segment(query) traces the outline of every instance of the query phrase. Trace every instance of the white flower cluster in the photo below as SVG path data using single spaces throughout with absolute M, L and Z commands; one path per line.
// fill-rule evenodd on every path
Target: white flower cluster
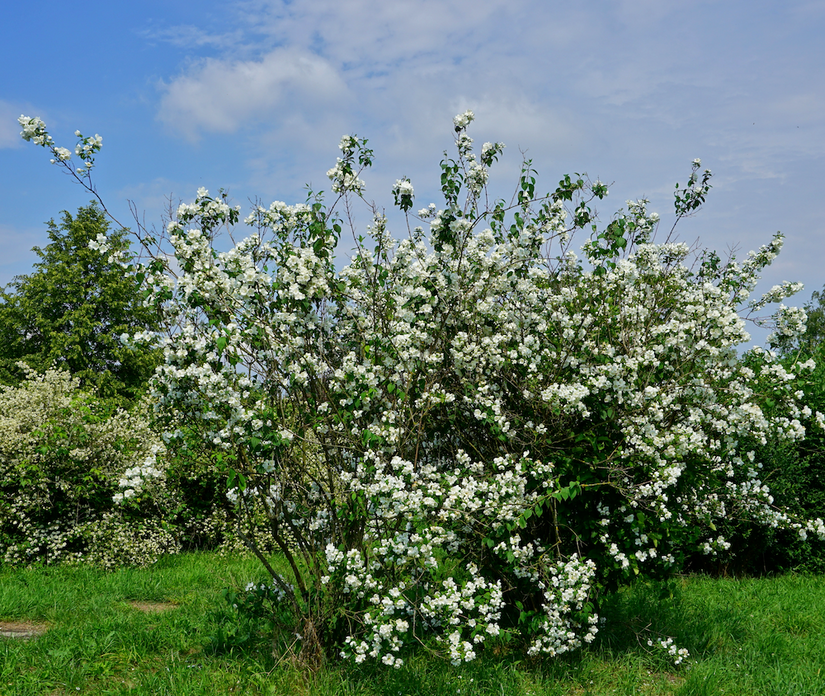
M 414 195 L 414 188 L 409 180 L 403 179 L 405 180 L 396 180 L 396 181 L 393 187 L 393 193 L 400 196 L 405 195 L 411 197 Z
M 328 291 L 324 260 L 318 258 L 313 249 L 305 247 L 295 249 L 293 254 L 288 256 L 278 275 L 278 279 L 282 294 L 295 300 L 316 299 L 324 297 Z
M 366 183 L 347 167 L 346 168 L 344 160 L 339 157 L 336 166 L 327 171 L 327 177 L 332 181 L 332 191 L 338 193 L 353 192 L 358 194 L 363 193 Z
M 54 157 L 50 160 L 52 164 L 66 164 L 71 160 L 72 152 L 67 148 L 56 146 L 52 137 L 47 131 L 44 122 L 39 118 L 22 115 L 17 119 L 22 128 L 21 136 L 24 140 L 49 149 Z M 91 137 L 84 137 L 79 130 L 74 133 L 78 138 L 78 142 L 75 148 L 75 154 L 83 160 L 84 166 L 72 171 L 70 166 L 68 170 L 80 176 L 88 175 L 94 164 L 94 155 L 102 148 L 102 137 L 98 135 Z
M 94 165 L 94 155 L 98 153 L 102 146 L 102 137 L 97 134 L 85 138 L 79 130 L 74 133 L 80 139 L 75 147 L 75 153 L 83 162 L 84 166 L 76 169 L 77 174 L 82 176 L 87 175 Z
M 247 593 L 254 593 L 265 596 L 271 596 L 276 602 L 281 602 L 287 599 L 286 591 L 275 582 L 269 584 L 265 583 L 261 583 L 249 582 L 243 590 Z M 288 585 L 285 589 L 290 590 L 295 589 Z
M 485 142 L 482 147 L 481 156 L 480 158 L 483 165 L 489 168 L 492 164 L 504 150 L 506 144 L 499 142 L 495 143 Z
M 407 211 L 412 208 L 414 197 L 414 189 L 411 183 L 408 179 L 404 178 L 396 181 L 393 187 L 392 192 L 395 204 L 403 210 Z
M 112 567 L 122 563 L 145 564 L 154 562 L 164 552 L 174 552 L 180 547 L 159 521 L 130 516 L 126 505 L 112 508 L 111 491 L 126 479 L 137 486 L 138 471 L 151 477 L 161 468 L 156 459 L 164 451 L 144 418 L 119 411 L 101 418 L 93 397 L 78 390 L 78 381 L 65 371 L 51 369 L 40 375 L 21 362 L 26 378 L 18 387 L 0 386 L 0 487 L 3 491 L 0 520 L 0 564 L 81 563 Z M 153 483 L 155 509 L 167 511 L 162 478 Z
M 156 444 L 151 447 L 150 453 L 141 463 L 133 467 L 126 469 L 119 481 L 118 486 L 122 490 L 114 495 L 114 502 L 120 503 L 140 495 L 147 483 L 155 479 L 161 479 L 165 474 L 164 468 L 159 468 L 158 456 L 164 454 L 165 449 L 161 444 Z
M 598 631 L 598 615 L 594 613 L 589 615 L 584 626 L 574 618 L 575 614 L 581 613 L 588 598 L 595 578 L 596 568 L 592 560 L 582 560 L 575 554 L 567 563 L 560 562 L 551 568 L 548 586 L 544 593 L 544 618 L 540 626 L 540 632 L 528 650 L 528 654 L 533 655 L 541 653 L 556 656 L 580 647 L 583 641 L 589 643 L 593 641 Z
M 91 240 L 88 245 L 90 249 L 97 251 L 101 253 L 106 253 L 109 249 L 109 240 L 107 236 L 102 233 L 98 233 L 95 240 Z
M 96 133 L 95 135 L 84 139 L 83 142 L 76 145 L 75 152 L 81 159 L 86 160 L 93 154 L 97 152 L 102 146 L 102 137 Z M 79 130 L 74 133 L 78 137 L 83 137 Z
M 454 117 L 453 122 L 456 130 L 462 130 L 466 129 L 469 125 L 475 118 L 473 110 L 467 110 L 464 112 Z
M 775 285 L 758 300 L 750 302 L 749 306 L 753 311 L 761 309 L 768 304 L 780 302 L 785 299 L 803 290 L 804 286 L 802 283 L 784 281 L 782 284 Z
M 776 345 L 782 341 L 795 338 L 803 334 L 806 330 L 807 314 L 804 308 L 796 307 L 788 307 L 783 304 L 781 304 L 773 316 L 774 331 L 769 336 L 767 340 L 770 345 Z
M 327 172 L 327 177 L 331 180 L 333 192 L 342 194 L 350 192 L 361 196 L 365 187 L 365 183 L 354 169 L 354 160 L 356 152 L 361 145 L 356 137 L 347 135 L 342 137 L 339 147 L 345 157 L 337 159 L 336 165 Z
M 672 660 L 675 666 L 679 666 L 690 657 L 689 652 L 686 648 L 679 648 L 674 642 L 672 638 L 668 637 L 663 639 L 659 638 L 654 642 L 651 638 L 647 642 L 648 646 L 657 648 L 664 651 Z
M 487 167 L 474 161 L 470 166 L 467 173 L 466 182 L 468 188 L 475 196 L 479 195 L 484 186 L 487 184 L 489 173 Z
M 362 638 L 348 637 L 341 655 L 359 663 L 370 657 L 397 668 L 403 664 L 403 658 L 397 656 L 408 638 L 412 624 L 417 623 L 436 634 L 438 642 L 444 646 L 446 656 L 455 664 L 473 660 L 478 647 L 488 638 L 499 634 L 498 620 L 504 605 L 500 583 L 487 581 L 473 564 L 469 564 L 467 581 L 459 583 L 450 577 L 434 583 L 423 602 L 416 606 L 407 595 L 415 592 L 415 587 L 409 587 L 404 583 L 389 588 L 376 581 L 369 573 L 363 581 L 354 571 L 344 576 L 348 587 L 361 588 L 358 596 L 369 596 L 370 607 L 364 617 L 366 632 Z M 347 558 L 350 571 L 366 570 L 351 551 Z
M 59 161 L 63 162 L 67 161 L 71 159 L 71 153 L 68 149 L 61 147 L 55 147 L 54 151 Z
M 28 141 L 40 146 L 51 146 L 53 143 L 53 139 L 47 132 L 44 122 L 38 117 L 29 117 L 22 115 L 17 119 L 22 128 L 21 136 L 23 140 Z

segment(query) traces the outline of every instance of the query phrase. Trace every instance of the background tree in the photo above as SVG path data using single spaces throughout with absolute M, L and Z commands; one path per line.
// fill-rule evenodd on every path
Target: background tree
M 825 339 L 825 288 L 821 291 L 814 291 L 809 302 L 804 305 L 805 310 L 807 314 L 806 331 L 799 338 L 799 346 L 807 355 L 812 355 L 816 352 L 818 347 Z
M 80 380 L 82 388 L 95 390 L 102 397 L 133 398 L 142 391 L 157 362 L 157 354 L 142 348 L 126 347 L 119 340 L 120 334 L 155 328 L 157 320 L 153 310 L 143 306 L 139 280 L 134 274 L 126 272 L 121 262 L 130 255 L 126 229 L 110 232 L 104 213 L 96 203 L 79 208 L 74 217 L 64 210 L 60 225 L 52 219 L 48 222 L 50 244 L 32 249 L 40 258 L 33 273 L 15 277 L 11 283 L 0 291 L 0 330 L 4 339 L 0 344 L 0 382 L 17 385 L 23 375 L 17 363 L 21 360 L 40 372 L 51 366 L 67 369 Z M 101 234 L 106 237 L 105 247 L 100 246 Z

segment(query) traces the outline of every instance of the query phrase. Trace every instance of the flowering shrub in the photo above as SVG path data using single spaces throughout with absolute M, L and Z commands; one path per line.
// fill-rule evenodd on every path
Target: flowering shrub
M 78 381 L 67 372 L 51 369 L 40 375 L 23 365 L 28 378 L 18 387 L 0 387 L 0 563 L 14 564 L 84 562 L 110 567 L 121 564 L 147 564 L 179 546 L 162 521 L 172 507 L 165 487 L 161 461 L 165 448 L 150 429 L 145 418 L 114 409 L 78 389 Z
M 147 414 L 135 409 L 130 413 L 115 408 L 110 400 L 103 400 L 79 389 L 78 378 L 63 370 L 51 369 L 40 375 L 23 363 L 19 367 L 27 376 L 19 387 L 0 387 L 0 564 L 27 565 L 33 563 L 89 563 L 107 567 L 151 564 L 164 554 L 187 548 L 219 548 L 226 551 L 245 549 L 235 533 L 238 518 L 226 496 L 226 481 L 209 458 L 196 456 L 184 447 L 176 447 L 172 457 L 150 424 Z M 256 530 L 262 547 L 268 549 L 265 508 L 262 501 L 253 506 L 245 521 Z
M 716 526 L 731 544 L 731 549 L 722 557 L 693 556 L 688 567 L 704 571 L 748 574 L 794 570 L 809 572 L 822 572 L 825 568 L 825 544 L 816 535 L 810 535 L 803 529 L 759 525 L 755 520 L 733 518 Z M 770 436 L 764 441 L 750 441 L 746 447 L 755 451 L 755 459 L 761 464 L 760 477 L 769 487 L 775 503 L 800 518 L 825 517 L 825 432 L 820 428 L 808 428 L 804 438 L 791 441 Z M 820 344 L 810 353 L 803 353 L 803 358 L 813 356 L 816 366 L 795 383 L 803 414 L 825 410 L 825 344 Z M 799 359 L 794 351 L 782 357 L 783 363 L 790 364 Z M 777 415 L 782 406 L 767 404 L 763 409 L 770 414 Z
M 320 194 L 310 194 L 306 204 L 257 207 L 245 221 L 254 232 L 227 252 L 212 245 L 219 228 L 238 224 L 241 211 L 201 188 L 193 204 L 182 205 L 166 231 L 170 257 L 158 252 L 144 271 L 152 300 L 179 329 L 167 335 L 140 333 L 123 340 L 160 346 L 165 356 L 153 382 L 157 416 L 165 425 L 167 447 L 192 436 L 217 456 L 240 514 L 264 507 L 286 571 L 276 570 L 248 527 L 238 531 L 263 562 L 311 653 L 321 644 L 357 662 L 370 659 L 399 667 L 406 647 L 424 639 L 454 662 L 472 660 L 485 641 L 504 635 L 521 638 L 528 654 L 558 655 L 592 641 L 598 628 L 597 595 L 641 575 L 668 575 L 695 549 L 713 555 L 728 545 L 713 521 L 736 515 L 825 537 L 823 522 L 798 520 L 775 508 L 747 440 L 801 439 L 807 421 L 822 422 L 821 414 L 801 411 L 794 382 L 812 364 L 781 365 L 769 351 L 755 351 L 745 364 L 735 350 L 748 337 L 741 316 L 760 273 L 781 249 L 781 235 L 740 262 L 703 251 L 693 257 L 684 243 L 653 243 L 659 221 L 642 200 L 628 203 L 600 232 L 592 204 L 608 194 L 603 183 L 566 175 L 549 195 L 537 196 L 535 173 L 526 161 L 512 200 L 488 203 L 488 172 L 503 151 L 502 143 L 486 143 L 477 156 L 467 130 L 474 116 L 468 111 L 454 120 L 458 158 L 441 161 L 444 207 L 429 206 L 412 215 L 414 187 L 400 179 L 391 193 L 414 226 L 407 239 L 395 240 L 378 208 L 350 263 L 339 270 L 334 257 L 345 224 L 336 210 L 342 200 L 363 197 L 372 151 L 354 135 L 342 138 L 338 163 L 328 172 L 335 197 L 327 208 Z M 688 186 L 676 192 L 676 220 L 698 209 L 711 185 L 696 160 Z M 782 335 L 804 328 L 804 316 L 782 312 L 775 322 Z M 26 139 L 48 138 L 43 123 L 21 117 Z M 571 250 L 576 233 L 587 235 L 581 260 Z M 163 247 L 165 241 L 138 233 L 147 250 Z M 48 139 L 58 165 L 69 167 Z

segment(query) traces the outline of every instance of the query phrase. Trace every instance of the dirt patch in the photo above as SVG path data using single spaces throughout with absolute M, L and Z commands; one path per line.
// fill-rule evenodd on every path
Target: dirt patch
M 145 613 L 159 613 L 178 608 L 177 605 L 170 603 L 158 602 L 131 601 L 127 603 L 133 608 Z
M 0 621 L 0 637 L 24 639 L 32 638 L 43 634 L 50 628 L 44 624 L 38 624 L 30 622 L 22 622 Z

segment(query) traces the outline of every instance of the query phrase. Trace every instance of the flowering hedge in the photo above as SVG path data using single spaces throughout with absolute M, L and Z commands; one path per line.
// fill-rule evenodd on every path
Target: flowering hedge
M 246 549 L 235 533 L 238 518 L 226 494 L 225 476 L 216 470 L 214 459 L 180 444 L 169 452 L 153 428 L 144 403 L 127 412 L 79 388 L 79 379 L 65 370 L 50 369 L 40 374 L 20 363 L 26 377 L 18 387 L 0 387 L 0 564 L 19 565 L 66 563 L 83 563 L 108 567 L 153 564 L 161 555 L 194 548 Z M 246 523 L 256 529 L 263 547 L 267 548 L 266 516 L 262 502 Z
M 788 571 L 825 572 L 825 543 L 820 539 L 792 529 L 760 525 L 756 521 L 732 517 L 717 526 L 732 545 L 727 553 L 716 557 L 696 555 L 688 561 L 690 569 L 720 573 L 770 573 Z M 755 451 L 757 461 L 761 463 L 760 477 L 769 487 L 775 503 L 800 518 L 825 516 L 825 432 L 820 428 L 808 428 L 804 439 L 790 440 L 770 437 L 765 441 L 752 440 L 745 446 Z M 803 357 L 813 357 L 817 366 L 797 381 L 803 409 L 825 411 L 825 344 L 820 344 L 812 351 L 803 353 Z M 797 350 L 783 356 L 783 362 L 793 364 Z M 782 407 L 768 404 L 764 408 L 769 412 Z
M 455 119 L 457 155 L 441 161 L 444 204 L 413 212 L 414 186 L 404 178 L 393 187 L 394 203 L 407 215 L 409 235 L 397 241 L 377 206 L 349 264 L 339 270 L 335 254 L 346 223 L 338 211 L 353 199 L 365 200 L 362 173 L 374 156 L 364 140 L 345 135 L 337 164 L 330 172 L 332 203 L 312 193 L 305 204 L 257 207 L 245 221 L 254 232 L 226 252 L 212 244 L 221 227 L 239 223 L 240 210 L 200 189 L 194 203 L 180 206 L 163 239 L 137 233 L 154 260 L 144 269 L 149 298 L 177 329 L 166 335 L 143 332 L 123 340 L 160 346 L 166 356 L 153 381 L 157 415 L 164 423 L 168 448 L 186 435 L 216 453 L 239 512 L 265 507 L 282 562 L 273 563 L 247 528 L 238 530 L 271 575 L 273 593 L 288 610 L 308 653 L 326 647 L 356 661 L 375 659 L 398 667 L 408 646 L 424 640 L 455 662 L 472 659 L 487 639 L 523 639 L 527 654 L 558 655 L 591 641 L 597 632 L 597 596 L 640 575 L 671 575 L 692 550 L 713 554 L 727 545 L 713 521 L 734 515 L 825 537 L 823 522 L 798 520 L 775 508 L 748 441 L 802 438 L 806 423 L 822 424 L 823 416 L 798 406 L 797 376 L 814 364 L 781 365 L 770 351 L 756 351 L 743 363 L 735 348 L 748 338 L 740 314 L 780 300 L 797 287 L 787 284 L 748 306 L 756 280 L 781 249 L 781 234 L 739 263 L 671 241 L 653 243 L 659 221 L 642 200 L 629 203 L 601 230 L 591 206 L 608 194 L 604 184 L 566 175 L 547 196 L 537 195 L 535 171 L 525 162 L 512 200 L 488 203 L 487 178 L 504 145 L 486 142 L 477 154 L 466 130 L 474 116 L 468 111 Z M 696 160 L 687 186 L 676 192 L 676 220 L 700 207 L 711 184 Z M 74 170 L 38 120 L 21 117 L 24 137 L 52 150 L 56 163 Z M 782 307 L 775 314 L 776 340 L 804 330 L 804 313 Z M 78 179 L 87 185 L 94 154 L 84 151 Z M 581 260 L 572 251 L 575 234 L 585 234 Z
M 115 408 L 78 389 L 78 380 L 65 371 L 51 369 L 40 375 L 23 364 L 27 377 L 19 387 L 0 387 L 0 564 L 21 565 L 62 562 L 99 564 L 108 567 L 126 563 L 142 565 L 154 562 L 161 554 L 176 550 L 180 546 L 163 521 L 174 507 L 165 486 L 162 459 L 166 450 L 145 419 Z

